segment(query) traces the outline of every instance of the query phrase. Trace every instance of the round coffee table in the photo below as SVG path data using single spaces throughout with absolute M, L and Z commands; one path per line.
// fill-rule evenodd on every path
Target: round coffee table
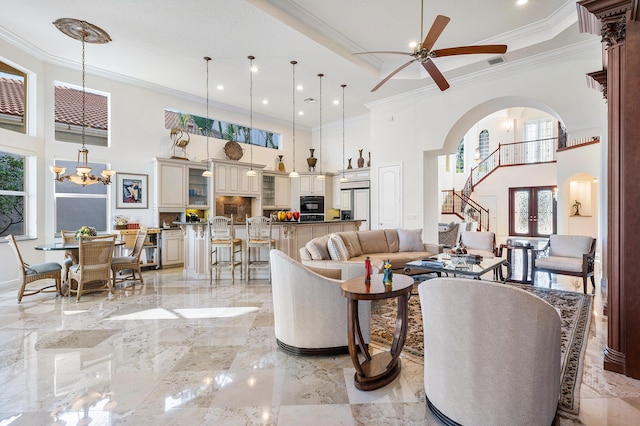
M 342 295 L 348 299 L 348 344 L 350 355 L 356 371 L 354 378 L 355 387 L 363 391 L 374 390 L 384 386 L 391 382 L 400 374 L 401 368 L 399 357 L 405 342 L 408 325 L 408 302 L 414 281 L 411 277 L 399 274 L 394 274 L 391 289 L 387 289 L 382 282 L 383 274 L 373 274 L 369 284 L 365 284 L 365 276 L 359 277 L 345 281 L 342 285 Z M 378 300 L 396 298 L 398 302 L 397 318 L 395 322 L 395 329 L 394 336 L 390 351 L 371 355 L 363 338 L 358 316 L 358 301 L 363 300 Z M 365 359 L 361 362 L 358 356 L 358 345 Z

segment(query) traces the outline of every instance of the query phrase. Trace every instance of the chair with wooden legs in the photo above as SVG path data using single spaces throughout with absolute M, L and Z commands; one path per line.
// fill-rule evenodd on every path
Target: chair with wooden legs
M 226 267 L 230 268 L 232 281 L 235 279 L 235 268 L 239 266 L 242 279 L 242 267 L 243 263 L 242 246 L 242 240 L 235 237 L 235 233 L 233 219 L 233 214 L 230 218 L 223 216 L 216 216 L 210 219 L 208 224 L 210 243 L 210 279 L 214 280 L 214 268 L 215 270 L 215 279 L 220 280 L 220 272 L 222 268 Z M 229 249 L 228 259 L 222 251 Z M 239 254 L 239 259 L 236 258 Z
M 140 281 L 140 284 L 144 284 L 142 275 L 140 259 L 146 238 L 147 234 L 147 229 L 138 229 L 132 249 L 129 255 L 125 256 L 114 256 L 111 261 L 112 281 L 112 288 L 115 288 L 117 283 L 128 281 L 133 281 L 134 286 L 136 281 Z M 123 277 L 119 278 L 116 276 L 126 270 L 132 272 Z
M 250 280 L 250 269 L 265 268 L 268 270 L 268 278 L 271 282 L 269 255 L 270 250 L 276 248 L 276 241 L 272 237 L 272 219 L 261 216 L 248 217 L 248 214 L 246 217 L 246 232 L 247 236 L 246 245 L 246 279 Z M 261 251 L 266 250 L 266 260 L 261 260 Z M 252 259 L 252 248 L 254 256 Z
M 111 265 L 115 243 L 116 235 L 107 235 L 105 236 L 82 236 L 79 241 L 79 263 L 71 268 L 69 279 L 69 294 L 75 293 L 78 301 L 79 301 L 83 293 L 107 290 L 112 293 L 111 280 Z
M 67 285 L 69 277 L 69 271 L 72 265 L 79 263 L 78 254 L 78 250 L 65 250 L 65 257 L 63 262 L 65 270 L 64 272 L 63 279 L 64 284 Z M 60 232 L 61 234 L 62 240 L 64 243 L 73 242 L 77 241 L 75 240 L 76 231 L 66 230 L 61 230 Z
M 21 302 L 23 296 L 33 295 L 42 292 L 55 292 L 61 295 L 61 272 L 62 266 L 56 262 L 50 262 L 38 264 L 29 264 L 24 262 L 21 255 L 14 236 L 11 234 L 5 238 L 13 249 L 15 255 L 18 263 L 20 277 L 20 286 L 18 294 L 18 302 Z M 55 285 L 50 285 L 36 289 L 27 289 L 26 286 L 33 282 L 47 279 L 55 280 Z

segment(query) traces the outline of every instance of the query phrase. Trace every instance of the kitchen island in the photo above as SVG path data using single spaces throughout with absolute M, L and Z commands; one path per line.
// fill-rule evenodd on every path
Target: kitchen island
M 282 251 L 294 259 L 299 260 L 299 249 L 312 239 L 321 236 L 337 232 L 356 231 L 360 226 L 363 220 L 330 220 L 332 221 L 309 222 L 283 221 L 272 221 L 272 237 L 276 242 L 276 248 Z M 174 224 L 179 225 L 184 234 L 184 267 L 186 272 L 200 276 L 205 276 L 209 274 L 209 239 L 207 222 L 174 222 Z M 246 226 L 245 222 L 234 222 L 235 237 L 245 241 L 247 237 Z M 260 253 L 261 258 L 268 259 L 267 249 Z M 230 277 L 230 271 L 222 271 L 224 279 Z M 259 278 L 268 278 L 263 271 L 264 277 Z M 243 246 L 243 251 L 247 250 Z M 225 276 L 226 272 L 229 276 Z

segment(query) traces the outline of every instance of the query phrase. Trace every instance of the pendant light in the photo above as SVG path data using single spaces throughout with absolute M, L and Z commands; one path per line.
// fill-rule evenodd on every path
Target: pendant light
M 346 84 L 341 84 L 342 90 L 342 161 L 343 165 L 342 176 L 340 180 L 343 183 L 349 181 L 345 176 L 344 172 L 345 164 L 345 105 L 344 101 L 345 97 L 344 95 L 346 86 Z
M 71 18 L 62 18 L 57 20 L 53 23 L 58 29 L 66 35 L 74 39 L 82 42 L 82 86 L 81 135 L 82 147 L 78 150 L 77 165 L 74 173 L 63 175 L 67 168 L 53 165 L 49 167 L 51 171 L 55 175 L 54 179 L 58 182 L 63 182 L 66 180 L 78 185 L 85 186 L 100 183 L 107 185 L 111 183 L 111 177 L 115 174 L 114 170 L 102 170 L 99 177 L 90 173 L 92 169 L 88 164 L 88 150 L 85 145 L 86 114 L 85 61 L 85 43 L 104 44 L 111 41 L 109 34 L 102 29 L 88 22 Z
M 293 130 L 292 134 L 293 150 L 293 169 L 289 176 L 291 178 L 298 178 L 299 174 L 296 172 L 295 165 L 296 160 L 295 151 L 296 140 L 295 139 L 295 115 L 296 117 L 295 96 L 296 87 L 295 80 L 295 65 L 298 63 L 295 60 L 290 62 L 292 64 L 293 88 L 293 113 L 292 124 Z
M 209 134 L 211 133 L 211 129 L 208 126 L 210 125 L 209 116 L 209 62 L 211 61 L 211 57 L 206 56 L 202 59 L 204 59 L 206 63 L 206 108 L 207 128 L 205 129 L 206 133 L 206 139 L 207 161 L 207 168 L 202 174 L 202 176 L 207 177 L 213 177 L 214 175 L 211 169 L 211 158 L 209 152 Z
M 319 80 L 319 135 L 319 156 L 318 161 L 320 164 L 320 173 L 317 177 L 318 180 L 325 180 L 325 176 L 322 171 L 322 77 L 325 75 L 321 73 L 318 74 Z
M 253 56 L 247 56 L 250 61 L 250 129 L 249 134 L 250 154 L 250 170 L 246 172 L 248 177 L 253 177 L 257 176 L 257 172 L 253 170 L 253 145 L 252 141 L 253 125 L 253 60 L 256 58 Z

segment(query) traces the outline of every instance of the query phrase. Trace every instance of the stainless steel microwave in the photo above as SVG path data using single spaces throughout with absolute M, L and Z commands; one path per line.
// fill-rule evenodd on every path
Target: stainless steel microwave
M 324 214 L 324 196 L 300 196 L 300 214 Z

